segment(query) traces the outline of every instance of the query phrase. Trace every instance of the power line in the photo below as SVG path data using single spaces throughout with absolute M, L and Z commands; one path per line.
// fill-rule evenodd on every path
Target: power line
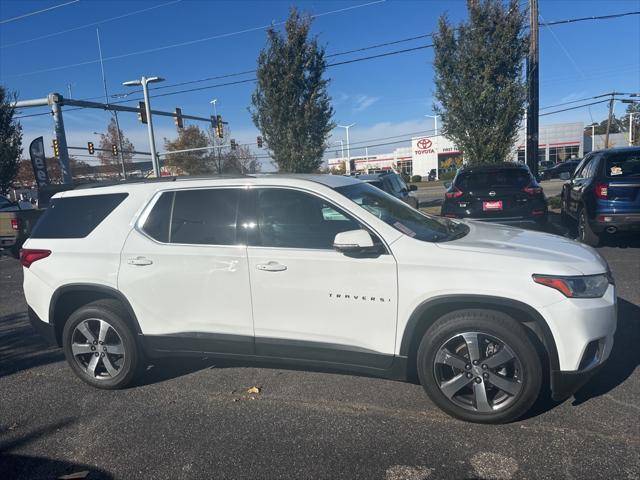
M 5 45 L 0 45 L 0 49 L 21 45 L 39 40 L 45 39 L 79 30 L 124 18 L 156 9 L 181 2 L 183 0 L 174 0 L 169 2 L 142 9 L 106 19 L 90 23 L 85 24 L 75 27 L 29 39 L 20 41 Z
M 590 106 L 592 105 L 604 103 L 610 101 L 608 100 L 602 100 L 598 101 L 582 105 L 580 105 L 550 112 L 548 112 L 538 115 L 540 116 L 544 116 L 567 111 L 581 108 Z
M 3 24 L 18 20 L 49 11 L 55 9 L 79 2 L 81 0 L 72 0 L 65 3 L 56 5 L 40 10 L 32 12 L 15 17 L 3 20 L 0 20 L 0 24 Z
M 605 15 L 599 16 L 594 16 L 577 18 L 561 20 L 548 22 L 544 22 L 539 24 L 541 26 L 552 26 L 556 25 L 573 23 L 585 21 L 598 20 L 602 20 L 618 18 L 628 16 L 636 15 L 640 15 L 640 11 L 632 11 L 616 14 Z

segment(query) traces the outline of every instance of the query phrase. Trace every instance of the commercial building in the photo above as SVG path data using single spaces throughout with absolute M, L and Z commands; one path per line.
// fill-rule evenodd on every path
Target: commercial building
M 442 135 L 411 138 L 411 147 L 396 148 L 394 152 L 364 156 L 351 156 L 352 168 L 359 172 L 369 172 L 385 170 L 393 170 L 410 175 L 427 176 L 432 169 L 437 169 L 437 175 L 457 169 L 463 164 L 464 158 L 463 152 L 450 140 Z M 593 143 L 590 134 L 590 130 L 581 122 L 541 125 L 539 134 L 538 161 L 551 161 L 555 163 L 581 157 L 594 149 L 604 148 L 604 135 L 596 135 Z M 511 160 L 525 162 L 526 158 L 525 147 L 525 133 L 523 128 L 519 133 L 512 151 Z M 622 146 L 628 143 L 627 133 L 610 134 L 610 146 Z M 329 169 L 337 169 L 347 160 L 343 157 L 328 159 Z

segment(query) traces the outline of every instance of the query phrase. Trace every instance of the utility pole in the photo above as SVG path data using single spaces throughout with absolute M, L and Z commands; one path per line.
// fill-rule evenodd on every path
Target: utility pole
M 538 13 L 538 0 L 529 0 L 530 20 L 530 38 L 529 53 L 527 61 L 527 95 L 528 99 L 527 116 L 527 122 L 526 155 L 527 163 L 532 174 L 537 178 L 538 170 L 539 119 L 539 36 Z
M 70 184 L 73 182 L 72 175 L 70 168 L 67 143 L 63 120 L 62 111 L 60 104 L 64 97 L 57 93 L 51 93 L 48 97 L 48 102 L 51 107 L 53 115 L 54 127 L 56 137 L 59 147 L 59 161 L 61 166 L 63 177 L 63 182 L 66 184 Z
M 629 140 L 628 144 L 629 146 L 633 146 L 634 139 L 633 138 L 633 131 L 634 127 L 633 120 L 633 116 L 638 114 L 640 112 L 630 112 L 629 115 Z
M 120 160 L 122 175 L 123 179 L 127 179 L 124 158 L 123 145 L 121 136 L 117 111 L 113 110 L 112 113 L 114 117 L 116 128 L 116 137 L 118 144 L 119 162 Z M 104 93 L 105 99 L 105 103 L 108 104 L 109 102 L 106 81 L 106 77 L 104 67 L 99 30 L 97 27 L 96 31 L 99 54 L 101 69 Z
M 611 98 L 609 102 L 609 110 L 606 130 L 605 139 L 605 149 L 609 149 L 609 142 L 610 128 L 612 120 L 613 112 L 614 101 L 616 92 L 612 92 L 611 94 Z
M 346 174 L 349 175 L 351 174 L 350 153 L 350 147 L 349 130 L 353 125 L 354 127 L 355 123 L 353 123 L 349 125 L 338 125 L 338 127 L 343 128 L 346 130 L 347 152 L 347 159 L 345 171 Z
M 221 146 L 225 139 L 218 139 L 214 128 L 213 137 L 214 146 L 216 146 L 216 141 L 220 144 L 217 149 L 214 149 L 214 155 L 216 155 L 216 159 L 218 174 L 222 174 L 221 150 Z M 217 102 L 217 98 L 215 98 L 209 102 L 213 105 L 214 114 L 214 118 L 217 122 L 217 108 L 216 106 Z

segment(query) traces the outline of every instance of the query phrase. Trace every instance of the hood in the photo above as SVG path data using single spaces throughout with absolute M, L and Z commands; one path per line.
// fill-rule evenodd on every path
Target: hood
M 606 272 L 608 268 L 606 261 L 592 248 L 570 239 L 556 235 L 526 230 L 499 224 L 486 224 L 482 222 L 470 221 L 464 221 L 471 229 L 466 236 L 450 242 L 437 243 L 438 247 L 448 250 L 453 250 L 483 253 L 489 255 L 497 255 L 530 262 L 538 262 L 547 266 L 551 263 L 558 266 L 558 271 L 576 271 L 572 274 L 581 274 L 588 275 Z M 538 273 L 557 273 L 551 272 L 539 271 Z

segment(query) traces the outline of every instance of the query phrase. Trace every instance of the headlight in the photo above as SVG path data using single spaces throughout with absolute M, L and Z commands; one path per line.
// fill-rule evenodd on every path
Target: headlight
M 534 274 L 532 277 L 535 282 L 556 289 L 569 298 L 598 298 L 603 296 L 608 287 L 609 283 L 613 283 L 612 278 L 609 274 L 603 274 L 584 276 L 556 276 L 540 275 Z

